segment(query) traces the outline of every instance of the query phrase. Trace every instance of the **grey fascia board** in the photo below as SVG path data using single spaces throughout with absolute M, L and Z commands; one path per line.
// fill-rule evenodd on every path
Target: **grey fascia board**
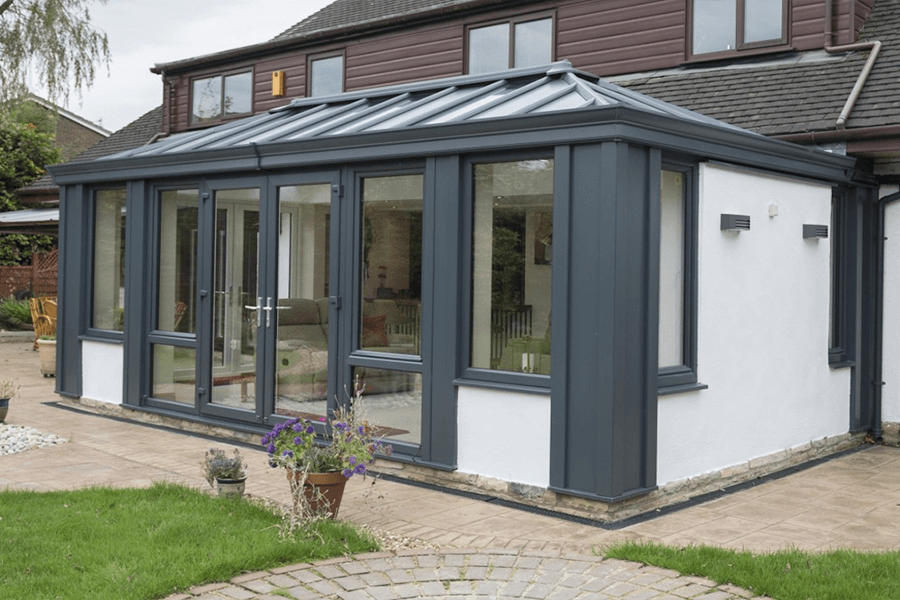
M 65 184 L 198 175 L 323 165 L 338 162 L 375 160 L 405 156 L 439 155 L 575 143 L 585 143 L 616 139 L 688 154 L 834 182 L 850 182 L 856 160 L 747 132 L 731 130 L 618 106 L 537 115 L 517 116 L 489 120 L 406 128 L 402 130 L 323 137 L 291 142 L 276 142 L 256 146 L 259 154 L 250 146 L 176 154 L 130 157 L 84 163 L 66 163 L 49 167 L 56 184 Z

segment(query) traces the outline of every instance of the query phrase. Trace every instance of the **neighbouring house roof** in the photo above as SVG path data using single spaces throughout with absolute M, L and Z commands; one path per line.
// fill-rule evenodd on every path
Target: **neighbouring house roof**
M 40 209 L 20 210 L 0 213 L 0 233 L 30 233 L 56 235 L 60 212 L 58 208 Z
M 627 140 L 744 164 L 832 180 L 848 180 L 854 161 L 755 134 L 710 117 L 601 81 L 597 76 L 575 70 L 567 60 L 543 66 L 366 89 L 332 96 L 295 99 L 284 107 L 203 130 L 176 134 L 155 143 L 83 163 L 67 163 L 51 167 L 56 182 L 68 183 L 211 173 L 333 163 L 400 156 L 508 148 L 517 145 L 542 146 L 616 139 Z
M 861 51 L 831 55 L 821 50 L 788 55 L 774 60 L 765 58 L 747 63 L 693 68 L 687 67 L 656 72 L 618 76 L 610 79 L 630 89 L 659 98 L 765 135 L 775 136 L 836 130 L 836 122 L 863 68 L 869 53 Z M 900 0 L 878 0 L 861 34 L 861 41 L 881 41 L 883 45 L 872 72 L 846 123 L 847 130 L 900 124 Z
M 146 113 L 131 123 L 74 157 L 70 162 L 75 162 L 91 160 L 99 157 L 116 153 L 146 144 L 162 132 L 162 107 L 160 106 Z M 27 186 L 17 191 L 20 196 L 45 196 L 58 194 L 58 187 L 53 181 L 52 177 L 49 172 Z
M 103 127 L 58 106 L 33 94 L 29 94 L 28 99 L 40 106 L 82 126 L 102 136 L 107 137 L 112 133 Z

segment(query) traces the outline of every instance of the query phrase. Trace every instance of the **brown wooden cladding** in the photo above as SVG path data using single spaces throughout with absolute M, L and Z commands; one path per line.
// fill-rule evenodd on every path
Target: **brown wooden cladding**
M 288 52 L 280 52 L 256 61 L 254 80 L 254 112 L 263 112 L 306 94 L 307 55 L 343 49 L 345 58 L 345 90 L 353 90 L 463 74 L 465 69 L 465 27 L 470 25 L 543 11 L 556 11 L 556 41 L 554 60 L 568 59 L 578 68 L 603 76 L 675 67 L 687 60 L 688 7 L 691 0 L 560 0 L 554 1 L 537 2 L 462 16 L 376 35 L 360 36 L 340 44 L 323 44 Z M 799 50 L 821 48 L 825 42 L 825 0 L 790 0 L 791 46 Z M 188 128 L 190 79 L 250 64 L 245 61 L 226 68 L 196 70 L 176 77 L 174 93 L 164 96 L 164 121 L 169 120 L 172 132 Z M 834 0 L 835 43 L 849 43 L 872 9 L 873 0 Z M 271 73 L 280 70 L 286 73 L 286 95 L 274 98 L 271 93 Z

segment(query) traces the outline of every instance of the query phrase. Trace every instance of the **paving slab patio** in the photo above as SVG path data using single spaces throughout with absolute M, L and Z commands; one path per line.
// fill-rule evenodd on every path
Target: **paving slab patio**
M 551 559 L 566 572 L 586 564 L 607 566 L 612 571 L 571 587 L 543 583 L 550 572 L 535 572 L 529 582 L 518 581 L 516 571 L 499 571 L 501 587 L 482 595 L 478 586 L 498 580 L 442 580 L 422 571 L 398 591 L 399 582 L 356 589 L 341 588 L 328 595 L 295 577 L 290 586 L 271 583 L 274 574 L 216 588 L 195 589 L 187 598 L 272 598 L 270 584 L 298 598 L 474 598 L 480 596 L 546 598 L 695 598 L 634 581 L 654 570 L 592 557 L 594 551 L 623 540 L 648 540 L 677 545 L 706 544 L 763 552 L 793 547 L 819 551 L 840 547 L 877 550 L 900 550 L 900 449 L 875 445 L 766 483 L 617 530 L 609 530 L 394 481 L 351 478 L 341 509 L 341 518 L 398 535 L 421 538 L 440 545 L 443 550 L 426 552 L 442 566 L 483 565 L 504 555 L 547 565 Z M 40 377 L 38 357 L 28 341 L 0 342 L 0 378 L 12 378 L 20 384 L 20 396 L 12 401 L 6 422 L 30 427 L 68 439 L 69 443 L 0 457 L 0 489 L 53 490 L 99 485 L 126 487 L 148 486 L 159 480 L 176 481 L 200 488 L 206 487 L 199 464 L 210 443 L 230 449 L 231 444 L 183 432 L 62 408 L 54 391 L 55 379 Z M 265 452 L 243 449 L 249 467 L 248 494 L 282 503 L 289 503 L 289 488 L 282 472 L 268 467 Z M 371 582 L 396 569 L 390 562 L 400 557 L 389 553 L 374 567 L 373 558 L 344 559 L 344 572 L 372 573 Z M 706 587 L 701 593 L 710 599 L 749 597 L 747 591 Z M 627 575 L 628 586 L 602 586 L 608 574 Z M 317 572 L 314 566 L 295 569 L 306 577 Z M 666 573 L 671 586 L 681 582 L 676 574 Z M 403 557 L 414 562 L 420 554 Z

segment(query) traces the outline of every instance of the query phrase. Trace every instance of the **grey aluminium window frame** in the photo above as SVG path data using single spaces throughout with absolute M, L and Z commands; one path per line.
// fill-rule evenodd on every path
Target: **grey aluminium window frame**
M 93 322 L 95 262 L 96 240 L 96 193 L 105 190 L 124 190 L 126 194 L 125 208 L 127 216 L 131 200 L 127 185 L 108 184 L 110 185 L 94 186 L 87 190 L 86 221 L 89 225 L 88 232 L 85 242 L 89 286 L 85 286 L 84 292 L 83 317 L 84 329 L 80 339 L 122 343 L 124 339 L 124 331 L 94 327 Z M 126 242 L 125 249 L 126 255 L 124 264 L 127 268 L 129 248 Z M 126 220 L 126 240 L 128 233 L 128 226 Z M 123 278 L 122 286 L 126 285 Z
M 841 186 L 834 189 L 832 195 L 832 216 L 829 234 L 832 254 L 831 265 L 830 298 L 831 302 L 828 357 L 829 364 L 832 368 L 851 367 L 856 365 L 857 356 L 855 339 L 856 331 L 854 314 L 857 308 L 857 282 L 859 270 L 859 254 L 857 250 L 860 224 L 859 207 L 852 188 Z
M 306 97 L 313 97 L 312 91 L 313 83 L 313 63 L 322 60 L 337 58 L 341 58 L 341 71 L 340 75 L 341 89 L 342 94 L 346 89 L 346 53 L 344 49 L 340 49 L 330 51 L 307 55 L 306 60 Z
M 682 347 L 683 365 L 662 367 L 658 370 L 658 395 L 664 395 L 706 388 L 707 386 L 698 383 L 697 372 L 697 350 L 698 312 L 697 308 L 698 290 L 698 227 L 699 169 L 696 161 L 663 157 L 661 170 L 680 172 L 684 177 L 684 200 L 683 231 L 684 249 L 683 324 Z

